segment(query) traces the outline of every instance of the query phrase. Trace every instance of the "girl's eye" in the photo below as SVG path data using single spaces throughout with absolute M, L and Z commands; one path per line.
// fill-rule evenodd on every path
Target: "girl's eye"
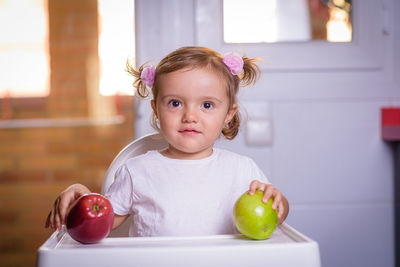
M 168 106 L 175 107 L 179 107 L 181 105 L 180 101 L 176 100 L 170 100 L 168 104 L 170 105 Z
M 210 102 L 206 102 L 202 104 L 202 108 L 207 109 L 212 109 L 213 108 L 213 104 Z

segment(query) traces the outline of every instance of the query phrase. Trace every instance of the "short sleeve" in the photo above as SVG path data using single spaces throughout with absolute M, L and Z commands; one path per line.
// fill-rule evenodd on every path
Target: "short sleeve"
M 108 189 L 105 194 L 105 195 L 110 201 L 113 207 L 114 213 L 121 215 L 126 215 L 131 213 L 132 202 L 133 190 L 133 185 L 131 176 L 129 171 L 126 165 L 122 165 L 117 171 L 115 175 L 115 180 Z
M 270 182 L 259 167 L 258 166 L 251 158 L 247 158 L 249 159 L 249 164 L 251 172 L 251 179 L 254 180 L 258 180 L 261 182 L 268 184 L 270 184 Z

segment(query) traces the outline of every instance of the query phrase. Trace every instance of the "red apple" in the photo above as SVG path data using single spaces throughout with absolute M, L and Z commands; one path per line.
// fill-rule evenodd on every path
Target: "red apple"
M 86 244 L 97 243 L 109 234 L 113 225 L 114 215 L 112 206 L 109 200 L 105 197 L 96 193 L 91 193 L 83 195 L 77 199 L 67 215 L 66 224 L 67 231 L 72 238 L 81 243 Z

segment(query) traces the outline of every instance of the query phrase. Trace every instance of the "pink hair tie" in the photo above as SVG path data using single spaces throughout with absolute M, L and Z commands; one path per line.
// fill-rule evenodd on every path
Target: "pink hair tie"
M 223 58 L 223 62 L 228 68 L 232 74 L 233 75 L 237 75 L 241 73 L 242 72 L 244 63 L 242 58 L 238 53 L 234 52 L 230 52 L 226 54 L 225 54 Z
M 150 87 L 152 87 L 155 79 L 156 69 L 155 67 L 152 66 L 144 68 L 140 76 L 140 78 L 144 84 Z

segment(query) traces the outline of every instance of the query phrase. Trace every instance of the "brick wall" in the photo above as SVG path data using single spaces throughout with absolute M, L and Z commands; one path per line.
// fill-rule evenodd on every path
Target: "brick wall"
M 37 248 L 52 234 L 50 230 L 44 228 L 45 219 L 57 195 L 70 184 L 78 182 L 86 184 L 91 190 L 99 192 L 105 172 L 115 155 L 133 138 L 133 97 L 123 96 L 119 99 L 122 103 L 120 110 L 125 119 L 122 123 L 91 126 L 39 127 L 0 129 L 0 258 L 1 266 L 34 266 Z M 32 118 L 82 118 L 91 116 L 90 109 L 93 105 L 89 96 L 98 79 L 97 52 L 97 0 L 53 0 L 49 1 L 49 41 L 51 72 L 49 97 L 32 99 L 11 99 L 11 119 Z M 102 102 L 114 104 L 114 97 L 103 97 Z

